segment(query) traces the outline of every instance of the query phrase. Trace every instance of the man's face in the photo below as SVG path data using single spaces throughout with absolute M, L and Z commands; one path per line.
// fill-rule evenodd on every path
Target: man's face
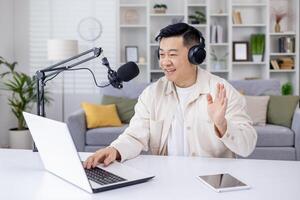
M 194 68 L 192 64 L 188 61 L 188 50 L 189 50 L 183 43 L 183 39 L 181 36 L 178 36 L 174 37 L 162 38 L 160 42 L 160 47 L 159 52 L 160 58 L 159 62 L 160 66 L 164 72 L 167 79 L 174 82 L 175 84 L 179 86 L 186 81 L 191 77 L 191 73 L 194 73 Z

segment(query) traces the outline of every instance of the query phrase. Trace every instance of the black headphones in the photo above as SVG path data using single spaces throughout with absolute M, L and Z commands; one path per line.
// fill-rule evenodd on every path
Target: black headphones
M 188 59 L 191 64 L 198 65 L 202 63 L 205 60 L 206 56 L 205 44 L 205 40 L 200 31 L 193 27 L 191 27 L 191 29 L 196 30 L 198 34 L 200 39 L 199 44 L 197 44 L 193 46 L 189 49 L 188 55 Z M 159 60 L 160 58 L 159 51 L 159 47 L 157 50 L 157 54 Z

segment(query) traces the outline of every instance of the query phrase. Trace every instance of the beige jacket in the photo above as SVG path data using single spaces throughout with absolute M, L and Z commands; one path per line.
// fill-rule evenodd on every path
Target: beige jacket
M 198 72 L 195 91 L 191 94 L 186 107 L 183 112 L 189 147 L 189 156 L 219 157 L 233 157 L 237 154 L 246 157 L 254 150 L 257 139 L 257 134 L 255 130 L 252 126 L 252 122 L 246 112 L 246 105 L 245 98 L 227 82 L 221 78 L 211 74 L 203 69 L 199 69 Z M 169 131 L 174 114 L 178 105 L 178 100 L 174 84 L 164 77 L 147 87 L 140 96 L 138 102 L 135 107 L 135 114 L 131 120 L 129 126 L 111 145 L 117 149 L 121 155 L 122 161 L 136 157 L 142 150 L 147 151 L 150 149 L 153 154 L 160 155 L 167 155 L 167 140 Z M 225 85 L 228 101 L 227 111 L 225 116 L 227 120 L 227 130 L 223 137 L 220 139 L 215 131 L 213 122 L 209 118 L 207 110 L 207 101 L 206 94 L 211 93 L 213 99 L 216 93 L 216 86 L 218 82 Z

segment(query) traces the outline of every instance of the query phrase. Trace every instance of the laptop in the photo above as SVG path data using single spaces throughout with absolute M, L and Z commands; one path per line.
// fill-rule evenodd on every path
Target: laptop
M 56 121 L 25 112 L 23 112 L 24 117 L 36 145 L 39 151 L 40 156 L 46 170 L 55 175 L 90 193 L 95 193 L 127 186 L 145 182 L 155 177 L 120 163 L 116 161 L 107 167 L 105 167 L 101 164 L 95 168 L 87 170 L 83 168 L 83 163 L 80 158 L 73 141 L 66 123 Z

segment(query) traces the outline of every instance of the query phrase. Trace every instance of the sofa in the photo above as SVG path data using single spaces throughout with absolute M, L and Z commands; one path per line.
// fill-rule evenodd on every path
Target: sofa
M 248 158 L 259 159 L 284 160 L 300 160 L 300 112 L 298 108 L 294 114 L 291 128 L 271 124 L 267 124 L 264 126 L 254 126 L 258 135 L 257 145 L 254 151 Z M 83 151 L 92 152 L 100 148 L 103 148 L 107 146 L 121 134 L 128 126 L 128 123 L 120 127 L 109 127 L 90 129 L 87 130 L 86 125 L 85 113 L 81 108 L 69 116 L 67 122 L 71 134 L 78 151 Z M 280 82 L 277 80 L 237 80 L 229 82 L 239 91 L 242 91 L 244 95 L 254 96 L 269 95 L 280 95 Z M 148 84 L 144 83 L 127 83 L 122 90 L 118 90 L 111 87 L 104 88 L 102 91 L 102 95 L 106 95 L 131 98 L 137 98 Z

